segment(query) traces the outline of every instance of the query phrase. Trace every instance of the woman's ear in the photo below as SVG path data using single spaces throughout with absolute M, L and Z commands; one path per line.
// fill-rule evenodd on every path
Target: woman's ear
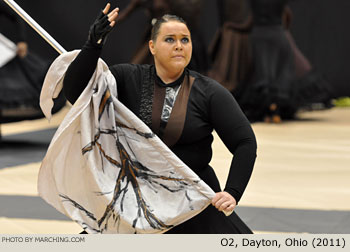
M 154 43 L 153 40 L 149 40 L 149 49 L 152 55 L 156 54 L 155 53 Z

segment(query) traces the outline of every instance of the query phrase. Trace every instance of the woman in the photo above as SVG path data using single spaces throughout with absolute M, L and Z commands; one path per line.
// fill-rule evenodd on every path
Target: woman
M 130 62 L 136 64 L 149 64 L 153 63 L 153 58 L 149 51 L 148 46 L 148 40 L 151 32 L 153 19 L 159 18 L 166 13 L 170 12 L 170 7 L 168 1 L 164 0 L 132 0 L 122 13 L 120 13 L 118 20 L 119 23 L 124 21 L 126 19 L 135 11 L 139 9 L 144 9 L 147 19 L 145 30 L 144 34 L 143 34 L 141 43 L 136 50 Z
M 252 19 L 250 12 L 249 3 L 245 0 L 217 0 L 217 4 L 219 12 L 220 22 L 220 26 L 209 49 L 209 54 L 212 61 L 212 65 L 210 71 L 208 72 L 208 76 L 216 80 L 229 90 L 237 95 L 234 91 L 241 85 L 245 85 L 251 72 L 251 58 L 252 56 L 249 36 L 252 26 Z
M 49 66 L 49 62 L 44 61 L 28 50 L 28 45 L 25 38 L 25 28 L 24 23 L 21 19 L 5 2 L 0 1 L 0 14 L 1 22 L 0 33 L 8 37 L 16 43 L 16 57 L 12 59 L 4 65 L 0 67 L 0 124 L 40 118 L 44 116 L 41 111 L 39 105 L 39 100 L 40 92 L 45 75 Z M 65 100 L 62 95 L 55 106 L 55 113 L 64 106 Z M 0 57 L 4 56 L 0 52 Z M 1 139 L 1 131 L 0 134 Z
M 253 74 L 251 82 L 240 91 L 240 95 L 237 99 L 243 110 L 249 119 L 253 121 L 263 120 L 266 122 L 280 123 L 283 119 L 293 119 L 299 108 L 302 108 L 317 102 L 327 103 L 330 99 L 330 93 L 328 89 L 328 84 L 318 75 L 314 71 L 310 71 L 311 67 L 310 65 L 297 49 L 290 35 L 286 29 L 291 22 L 290 12 L 287 6 L 288 0 L 250 0 L 254 24 L 251 35 L 253 59 Z
M 122 13 L 121 12 L 118 18 L 119 23 L 123 21 L 130 16 L 130 14 L 139 9 L 144 9 L 147 17 L 147 20 L 144 34 L 142 37 L 142 41 L 140 45 L 137 49 L 131 60 L 131 63 L 138 64 L 153 64 L 153 58 L 148 47 L 148 41 L 151 33 L 153 22 L 165 14 L 170 13 L 180 16 L 185 19 L 187 24 L 191 31 L 193 47 L 193 55 L 189 64 L 190 69 L 203 73 L 207 72 L 208 66 L 208 60 L 205 43 L 199 28 L 199 18 L 203 5 L 203 1 L 201 0 L 159 0 L 132 0 Z
M 295 78 L 294 69 L 293 54 L 288 41 L 285 35 L 285 31 L 282 22 L 282 16 L 288 0 L 250 0 L 254 24 L 251 36 L 253 55 L 253 76 L 251 82 L 242 92 L 238 101 L 248 118 L 253 121 L 258 120 L 263 120 L 266 122 L 273 122 L 277 123 L 281 122 L 281 116 L 283 116 L 284 110 L 292 110 L 292 115 L 295 111 L 294 104 L 290 101 L 291 87 Z
M 292 10 L 287 6 L 283 14 L 283 24 L 285 28 L 285 33 L 286 37 L 290 44 L 294 57 L 296 84 L 293 89 L 293 99 L 298 106 L 307 109 L 326 109 L 332 107 L 332 99 L 334 96 L 333 91 L 330 84 L 322 74 L 316 70 L 298 47 L 294 39 L 290 30 L 292 22 L 293 17 Z
M 117 91 L 119 100 L 152 129 L 181 160 L 187 165 L 216 192 L 211 205 L 195 217 L 171 229 L 168 233 L 251 233 L 251 231 L 234 212 L 228 217 L 221 211 L 232 211 L 240 200 L 251 175 L 256 156 L 256 143 L 254 134 L 248 121 L 230 93 L 218 83 L 198 73 L 186 68 L 191 59 L 192 48 L 191 35 L 184 21 L 176 16 L 165 15 L 155 23 L 152 32 L 149 48 L 154 58 L 154 65 L 119 64 L 110 67 L 110 71 L 114 76 L 118 84 Z M 90 28 L 89 38 L 82 50 L 68 68 L 64 80 L 64 91 L 67 98 L 71 103 L 75 102 L 86 86 L 94 71 L 107 35 L 115 25 L 119 9 L 109 12 L 110 4 L 107 4 L 100 16 Z M 212 168 L 208 165 L 212 155 L 211 144 L 213 140 L 212 132 L 214 128 L 234 156 L 225 190 L 221 191 L 218 180 Z

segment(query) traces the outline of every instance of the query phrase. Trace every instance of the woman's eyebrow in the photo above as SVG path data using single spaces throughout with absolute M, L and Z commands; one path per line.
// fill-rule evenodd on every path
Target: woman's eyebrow
M 173 37 L 177 35 L 175 34 L 166 34 L 163 36 L 173 36 Z M 179 34 L 182 36 L 186 37 L 190 37 L 190 35 L 188 34 Z

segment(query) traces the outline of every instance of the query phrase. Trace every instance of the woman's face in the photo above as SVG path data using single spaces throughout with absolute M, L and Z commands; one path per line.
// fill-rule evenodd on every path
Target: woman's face
M 182 72 L 183 70 L 188 64 L 191 58 L 192 52 L 192 45 L 190 32 L 185 24 L 177 21 L 169 21 L 162 24 L 160 27 L 158 35 L 155 41 L 151 40 L 149 43 L 150 50 L 154 57 L 155 64 L 157 69 L 161 68 L 169 73 Z

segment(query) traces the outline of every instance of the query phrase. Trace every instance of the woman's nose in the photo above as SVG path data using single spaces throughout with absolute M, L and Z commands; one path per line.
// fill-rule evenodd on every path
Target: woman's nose
M 177 41 L 175 46 L 177 47 L 174 49 L 178 50 L 182 50 L 182 45 L 180 41 Z

